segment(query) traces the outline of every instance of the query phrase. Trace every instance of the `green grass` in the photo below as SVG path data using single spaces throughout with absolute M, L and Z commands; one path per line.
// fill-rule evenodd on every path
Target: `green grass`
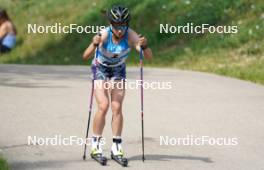
M 6 161 L 0 156 L 0 170 L 9 170 L 9 167 Z
M 93 35 L 89 34 L 47 34 L 43 35 L 26 33 L 28 23 L 47 24 L 51 24 L 59 22 L 66 26 L 71 23 L 75 23 L 79 25 L 107 25 L 106 19 L 100 14 L 100 10 L 109 8 L 113 4 L 123 3 L 131 9 L 132 15 L 131 27 L 148 38 L 149 42 L 154 54 L 154 61 L 144 64 L 147 66 L 162 67 L 168 67 L 209 72 L 238 78 L 262 84 L 264 84 L 264 47 L 264 42 L 263 38 L 264 32 L 264 2 L 261 0 L 184 0 L 169 1 L 161 0 L 135 0 L 131 1 L 115 0 L 104 0 L 100 1 L 88 0 L 79 0 L 78 2 L 74 0 L 49 0 L 39 1 L 31 0 L 23 1 L 15 0 L 11 1 L 7 0 L 0 0 L 0 4 L 7 8 L 10 14 L 18 28 L 18 45 L 14 51 L 7 55 L 0 56 L 0 63 L 41 64 L 56 64 L 60 65 L 85 64 L 89 64 L 90 62 L 83 63 L 81 55 L 91 40 Z M 238 25 L 239 29 L 238 34 L 205 34 L 201 35 L 189 34 L 159 34 L 159 24 L 184 25 L 188 22 L 192 22 L 197 25 L 205 23 L 213 25 Z M 134 50 L 128 60 L 128 65 L 138 65 L 138 55 Z

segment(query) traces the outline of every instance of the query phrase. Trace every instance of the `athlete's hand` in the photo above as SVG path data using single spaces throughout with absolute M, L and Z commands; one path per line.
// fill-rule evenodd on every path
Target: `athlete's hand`
M 141 48 L 142 46 L 145 47 L 147 46 L 147 39 L 143 36 L 140 35 L 139 38 L 139 42 L 138 43 Z
M 101 40 L 101 36 L 97 34 L 97 36 L 96 34 L 93 38 L 93 42 L 92 40 L 94 46 L 98 46 L 100 44 Z

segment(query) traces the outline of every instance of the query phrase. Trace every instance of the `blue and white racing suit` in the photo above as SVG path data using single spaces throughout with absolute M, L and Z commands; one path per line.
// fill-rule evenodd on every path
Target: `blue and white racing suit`
M 96 69 L 95 81 L 96 80 L 105 80 L 109 79 L 116 80 L 121 80 L 126 79 L 126 66 L 125 62 L 127 58 L 130 51 L 130 47 L 128 43 L 128 28 L 125 32 L 124 36 L 121 41 L 117 44 L 115 44 L 112 40 L 113 32 L 112 34 L 111 27 L 107 27 L 106 29 L 107 33 L 107 39 L 99 48 L 98 46 L 97 66 L 96 64 L 95 57 L 92 63 L 92 69 Z

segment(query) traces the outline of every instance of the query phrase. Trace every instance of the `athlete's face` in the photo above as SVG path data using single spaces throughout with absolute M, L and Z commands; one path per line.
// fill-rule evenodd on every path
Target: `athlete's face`
M 124 35 L 126 30 L 127 30 L 128 27 L 126 23 L 112 23 L 111 26 L 112 26 L 112 30 L 116 36 L 120 38 Z

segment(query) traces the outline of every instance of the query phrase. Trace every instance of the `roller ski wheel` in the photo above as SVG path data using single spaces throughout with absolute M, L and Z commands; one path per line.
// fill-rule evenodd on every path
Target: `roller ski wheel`
M 123 167 L 127 167 L 128 166 L 128 162 L 127 158 L 125 158 L 121 155 L 113 155 L 111 152 L 111 159 L 112 159 L 118 163 L 119 164 L 123 166 Z
M 103 156 L 101 155 L 103 154 L 91 154 L 91 158 L 98 162 L 99 163 L 103 166 L 105 166 L 107 163 L 107 158 Z

